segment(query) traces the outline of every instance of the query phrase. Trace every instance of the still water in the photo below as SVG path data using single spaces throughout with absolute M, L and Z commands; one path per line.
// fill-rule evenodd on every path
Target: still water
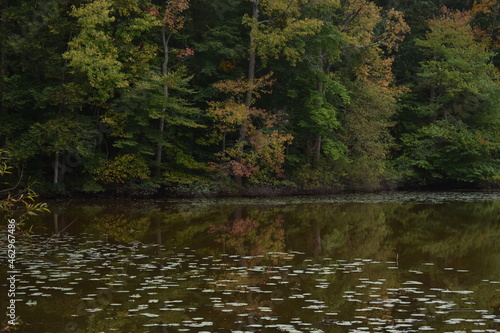
M 35 234 L 31 241 L 17 239 L 17 314 L 21 323 L 16 332 L 45 333 L 90 332 L 402 332 L 500 332 L 500 193 L 399 193 L 355 196 L 232 200 L 199 199 L 176 201 L 68 201 L 50 203 L 51 213 L 31 220 Z M 2 289 L 5 290 L 5 269 L 2 269 Z M 2 309 L 7 300 L 2 290 Z M 6 262 L 6 254 L 2 251 L 2 263 Z

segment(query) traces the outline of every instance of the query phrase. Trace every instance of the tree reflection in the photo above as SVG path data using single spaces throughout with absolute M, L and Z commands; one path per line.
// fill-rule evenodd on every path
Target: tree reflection
M 499 316 L 500 297 L 498 293 L 500 266 L 498 259 L 500 252 L 499 201 L 426 204 L 418 203 L 317 203 L 276 205 L 246 202 L 239 204 L 225 202 L 208 204 L 152 205 L 148 208 L 132 207 L 111 210 L 102 205 L 78 210 L 82 221 L 89 221 L 83 230 L 122 243 L 141 241 L 130 245 L 116 260 L 109 256 L 105 266 L 99 261 L 89 263 L 82 281 L 113 266 L 114 276 L 102 275 L 99 280 L 85 285 L 87 294 L 92 294 L 95 287 L 120 280 L 129 294 L 113 291 L 113 301 L 123 305 L 116 309 L 108 303 L 96 303 L 103 311 L 84 314 L 85 323 L 79 323 L 89 332 L 105 331 L 104 323 L 118 331 L 142 331 L 149 324 L 169 325 L 167 331 L 194 327 L 193 318 L 207 318 L 214 330 L 248 329 L 250 324 L 266 322 L 261 318 L 274 317 L 284 322 L 297 318 L 315 328 L 333 332 L 346 332 L 345 328 L 335 325 L 340 321 L 361 322 L 348 328 L 354 330 L 362 326 L 390 330 L 392 324 L 404 322 L 417 331 L 419 326 L 428 325 L 438 332 L 453 330 L 472 330 L 482 315 L 478 310 Z M 63 210 L 58 210 L 59 221 L 70 220 L 74 216 Z M 464 321 L 454 326 L 444 321 L 459 315 Z M 138 243 L 146 246 L 135 258 L 127 251 L 137 251 Z M 82 257 L 87 255 L 88 241 L 80 243 Z M 148 305 L 147 310 L 134 312 L 134 308 Z M 484 321 L 486 329 L 498 322 Z M 95 307 L 85 303 L 83 310 Z M 54 312 L 49 315 L 55 319 L 59 314 Z M 412 314 L 420 315 L 418 323 Z M 148 241 L 162 246 L 147 245 Z M 104 244 L 99 251 L 106 251 Z M 141 296 L 131 297 L 134 292 Z
M 128 217 L 123 214 L 104 214 L 94 218 L 93 222 L 88 230 L 105 239 L 112 239 L 120 242 L 129 243 L 138 240 L 142 240 L 149 230 L 150 224 L 150 217 L 142 217 L 136 218 L 132 217 Z
M 317 256 L 331 256 L 336 258 L 351 259 L 357 257 L 379 259 L 395 258 L 394 241 L 391 237 L 392 232 L 388 224 L 388 217 L 394 208 L 391 204 L 382 205 L 376 204 L 318 204 L 316 205 L 303 205 L 286 214 L 287 226 L 287 237 L 292 248 L 304 250 Z M 304 244 L 304 239 L 308 241 Z
M 490 202 L 462 203 L 451 203 L 435 205 L 407 205 L 394 212 L 393 226 L 399 241 L 401 252 L 408 256 L 424 255 L 441 260 L 446 264 L 462 259 L 468 256 L 483 256 L 489 253 L 500 251 L 500 227 L 498 216 L 500 216 L 500 202 Z M 471 261 L 476 268 L 477 263 Z
M 243 217 L 243 211 L 242 207 L 237 207 L 234 212 L 232 218 L 228 219 L 221 225 L 213 225 L 209 232 L 217 236 L 215 241 L 223 245 L 224 251 L 228 251 L 244 255 L 249 255 L 253 256 L 271 252 L 283 252 L 285 249 L 285 232 L 283 226 L 285 216 L 281 213 L 263 213 L 256 210 L 250 210 L 247 216 Z

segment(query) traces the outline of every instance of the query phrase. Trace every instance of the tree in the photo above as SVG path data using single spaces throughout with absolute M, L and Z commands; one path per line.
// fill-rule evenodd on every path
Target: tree
M 341 127 L 338 117 L 338 109 L 349 102 L 348 93 L 341 81 L 339 76 L 331 70 L 340 60 L 342 37 L 338 28 L 333 23 L 334 15 L 340 6 L 339 1 L 322 1 L 311 8 L 311 14 L 322 22 L 321 30 L 313 36 L 308 38 L 308 51 L 304 58 L 308 70 L 305 75 L 310 78 L 303 89 L 307 91 L 307 99 L 304 106 L 306 114 L 305 118 L 301 121 L 300 126 L 314 132 L 314 148 L 313 168 L 318 170 L 322 152 L 332 160 L 337 162 L 345 152 L 345 147 L 339 141 L 335 134 Z
M 77 23 L 80 28 L 78 35 L 73 38 L 68 44 L 69 50 L 63 55 L 65 59 L 69 60 L 69 66 L 86 75 L 88 83 L 93 90 L 94 94 L 90 99 L 99 102 L 104 102 L 114 96 L 116 88 L 121 88 L 129 86 L 129 75 L 125 72 L 123 60 L 120 57 L 119 47 L 123 53 L 123 44 L 116 42 L 118 38 L 122 43 L 127 36 L 112 32 L 111 24 L 117 20 L 114 15 L 115 9 L 111 0 L 95 0 L 85 4 L 78 8 L 74 7 L 72 9 L 71 15 L 78 19 Z
M 64 116 L 73 113 L 81 104 L 83 92 L 75 90 L 73 83 L 68 81 L 66 61 L 60 55 L 66 49 L 71 33 L 71 19 L 65 15 L 68 5 L 67 1 L 50 1 L 39 3 L 29 1 L 6 7 L 4 28 L 11 28 L 3 35 L 5 43 L 2 43 L 2 91 L 5 92 L 2 97 L 1 121 L 4 126 L 2 142 L 11 152 L 14 164 L 21 161 L 33 163 L 36 167 L 25 169 L 28 173 L 33 172 L 36 168 L 47 169 L 47 165 L 52 165 L 53 173 L 53 182 L 57 183 L 60 178 L 59 154 L 54 151 L 42 150 L 36 139 L 28 137 L 37 124 L 48 124 L 47 132 L 56 121 L 65 122 Z M 63 133 L 52 133 L 51 137 L 55 140 L 59 140 Z M 31 160 L 36 155 L 41 163 Z
M 499 123 L 500 107 L 496 101 L 500 97 L 499 73 L 490 61 L 491 53 L 487 51 L 484 41 L 477 41 L 471 25 L 472 16 L 469 12 L 451 11 L 443 6 L 440 17 L 428 21 L 430 30 L 424 38 L 416 41 L 428 59 L 422 61 L 414 91 L 425 103 L 418 105 L 415 113 L 423 119 L 423 125 L 413 133 L 403 134 L 403 144 L 405 148 L 402 160 L 405 165 L 413 166 L 416 174 L 430 182 L 438 180 L 447 181 L 472 182 L 483 180 L 490 181 L 497 178 L 500 173 L 498 166 L 498 143 L 500 130 Z
M 226 171 L 237 179 L 244 177 L 262 181 L 269 181 L 274 177 L 283 178 L 283 172 L 282 166 L 285 160 L 285 144 L 294 138 L 283 130 L 283 126 L 286 120 L 283 113 L 278 111 L 273 113 L 254 107 L 246 106 L 245 101 L 250 90 L 253 96 L 259 98 L 261 93 L 266 93 L 268 88 L 272 83 L 269 76 L 254 80 L 251 84 L 242 79 L 234 81 L 226 80 L 215 85 L 219 90 L 228 94 L 228 99 L 221 102 L 212 102 L 208 113 L 215 121 L 215 130 L 212 134 L 213 142 L 222 143 L 222 151 L 218 154 L 221 162 L 211 164 Z M 240 132 L 239 136 L 235 145 L 227 148 L 227 138 L 230 133 Z M 241 130 L 242 126 L 244 130 L 244 138 L 241 137 Z M 245 151 L 244 147 L 251 148 Z
M 380 8 L 367 1 L 347 1 L 344 5 L 344 13 L 340 27 L 343 37 L 346 42 L 343 51 L 343 56 L 348 65 L 345 70 L 345 75 L 353 79 L 345 84 L 351 92 L 351 102 L 347 108 L 343 121 L 344 129 L 343 143 L 348 147 L 350 163 L 347 177 L 351 187 L 361 189 L 374 189 L 380 187 L 382 181 L 390 176 L 391 170 L 388 162 L 392 139 L 388 129 L 393 125 L 391 118 L 397 109 L 397 98 L 403 90 L 395 84 L 392 69 L 393 58 L 389 55 L 395 51 L 409 29 L 403 18 L 402 13 L 392 9 L 384 13 Z
M 163 50 L 163 60 L 161 74 L 166 80 L 169 75 L 170 57 L 172 51 L 170 49 L 170 41 L 173 35 L 179 32 L 183 27 L 185 23 L 185 18 L 182 13 L 189 8 L 189 0 L 168 0 L 161 16 L 159 13 L 160 9 L 154 8 L 149 9 L 161 18 L 161 34 Z M 167 107 L 165 106 L 159 119 L 159 140 L 156 153 L 156 176 L 160 175 L 163 150 L 164 145 L 163 141 L 165 126 L 165 117 L 167 113 Z M 166 101 L 169 97 L 169 87 L 166 81 L 163 87 L 163 96 Z M 178 53 L 181 57 L 192 54 L 193 50 L 187 47 L 184 53 Z
M 495 0 L 478 0 L 474 1 L 470 14 L 473 16 L 473 26 L 475 26 L 474 31 L 479 40 L 483 40 L 488 48 L 495 53 L 496 59 L 498 62 L 498 51 L 500 47 L 500 25 L 499 12 L 500 10 L 498 4 Z
M 227 92 L 229 87 L 234 90 L 227 102 L 215 108 L 216 112 L 226 112 L 240 115 L 241 122 L 239 124 L 238 135 L 235 145 L 236 151 L 230 157 L 231 173 L 234 177 L 237 184 L 241 187 L 243 176 L 249 177 L 254 173 L 250 171 L 259 167 L 252 164 L 245 166 L 245 147 L 248 142 L 254 142 L 254 146 L 275 146 L 274 151 L 284 151 L 283 144 L 291 140 L 291 136 L 281 134 L 275 131 L 268 137 L 252 123 L 252 114 L 256 114 L 256 109 L 251 108 L 256 90 L 263 87 L 262 83 L 266 81 L 266 76 L 262 79 L 256 79 L 257 55 L 265 62 L 270 58 L 277 58 L 282 54 L 294 65 L 304 50 L 304 43 L 300 37 L 310 35 L 317 31 L 321 25 L 320 21 L 308 18 L 300 19 L 302 1 L 297 0 L 287 1 L 269 1 L 252 0 L 252 16 L 245 15 L 242 22 L 250 28 L 249 35 L 249 59 L 247 76 L 245 80 L 229 81 L 220 85 Z M 241 94 L 241 88 L 247 88 L 244 92 L 244 98 L 236 103 L 234 97 Z M 284 162 L 280 153 L 277 160 L 279 164 Z M 270 116 L 271 124 L 275 123 L 275 117 Z M 259 154 L 254 149 L 249 155 Z M 247 141 L 248 136 L 253 133 L 253 138 Z M 266 20 L 261 20 L 262 15 L 266 16 Z M 266 113 L 261 112 L 261 117 Z M 269 127 L 273 125 L 265 125 Z
M 87 151 L 77 153 L 87 177 L 85 184 L 95 184 L 92 179 L 92 174 L 98 163 L 110 154 L 109 147 L 105 145 L 105 156 L 101 155 L 101 145 L 108 136 L 120 130 L 120 126 L 112 126 L 107 120 L 111 118 L 110 114 L 113 100 L 140 84 L 155 56 L 155 47 L 144 38 L 147 32 L 154 27 L 156 23 L 153 16 L 148 13 L 141 2 L 137 1 L 126 3 L 108 0 L 96 0 L 72 6 L 69 15 L 75 21 L 77 28 L 62 55 L 70 71 L 65 85 L 67 94 L 75 103 L 59 114 L 53 122 L 60 121 L 62 127 L 75 113 L 80 115 L 76 123 L 88 129 L 94 127 L 94 136 L 90 145 L 87 138 L 77 131 L 75 137 L 69 139 L 90 146 Z M 54 162 L 55 170 L 60 169 L 57 152 Z M 102 130 L 105 126 L 107 131 Z
M 461 121 L 453 122 L 445 120 L 438 120 L 427 126 L 423 127 L 414 134 L 407 133 L 403 137 L 403 143 L 406 148 L 404 156 L 401 160 L 408 166 L 412 167 L 420 179 L 429 183 L 443 180 L 447 181 L 464 182 L 491 181 L 499 178 L 500 172 L 498 152 L 500 151 L 500 145 L 496 142 L 492 142 L 490 138 L 480 131 L 471 129 Z
M 74 7 L 72 13 L 78 20 L 80 31 L 70 44 L 70 50 L 63 55 L 70 61 L 69 65 L 75 69 L 75 74 L 85 74 L 92 93 L 91 98 L 97 110 L 105 109 L 98 114 L 98 120 L 111 129 L 109 136 L 113 141 L 116 156 L 131 154 L 139 156 L 143 159 L 154 157 L 153 167 L 156 176 L 160 176 L 162 167 L 164 147 L 170 148 L 172 162 L 187 167 L 200 167 L 190 156 L 188 147 L 180 140 L 182 129 L 201 127 L 195 119 L 199 114 L 199 109 L 193 107 L 183 96 L 193 92 L 188 88 L 191 77 L 182 63 L 185 58 L 195 54 L 191 47 L 175 48 L 171 45 L 174 37 L 183 27 L 185 20 L 183 13 L 188 9 L 189 1 L 170 0 L 163 9 L 146 2 L 119 3 L 108 0 L 95 0 L 78 8 Z M 161 61 L 157 56 L 159 39 L 162 51 Z M 158 129 L 152 131 L 152 125 Z
M 47 190 L 92 191 L 156 191 L 160 185 L 175 191 L 181 187 L 191 192 L 221 186 L 249 183 L 286 184 L 291 180 L 300 188 L 319 190 L 341 188 L 373 190 L 398 177 L 392 166 L 414 173 L 407 181 L 494 181 L 497 177 L 498 145 L 500 125 L 498 54 L 498 2 L 487 0 L 463 2 L 452 0 L 148 0 L 27 0 L 1 2 L 0 20 L 0 146 L 10 151 L 11 161 L 28 176 L 46 182 L 39 187 Z M 221 176 L 230 183 L 212 183 Z M 124 183 L 108 181 L 115 176 Z M 129 171 L 124 165 L 134 162 Z M 452 162 L 457 168 L 445 167 Z
M 484 43 L 477 41 L 471 26 L 472 16 L 467 12 L 453 12 L 443 6 L 441 16 L 429 21 L 430 32 L 426 34 L 425 39 L 418 39 L 415 44 L 420 47 L 427 58 L 421 64 L 418 83 L 416 90 L 427 94 L 428 106 L 427 112 L 429 120 L 442 119 L 469 119 L 466 121 L 478 123 L 488 111 L 469 104 L 476 103 L 480 105 L 488 99 L 488 95 L 498 89 L 494 79 L 499 75 L 489 60 L 492 54 L 486 50 Z
M 82 158 L 90 155 L 92 150 L 92 143 L 96 134 L 95 131 L 85 118 L 72 117 L 72 119 L 65 117 L 59 117 L 50 120 L 44 123 L 36 123 L 32 125 L 26 137 L 35 142 L 36 142 L 37 152 L 43 152 L 54 156 L 54 161 L 52 166 L 54 171 L 53 176 L 53 183 L 58 184 L 65 171 L 65 166 L 60 164 L 60 159 L 64 154 L 71 153 Z

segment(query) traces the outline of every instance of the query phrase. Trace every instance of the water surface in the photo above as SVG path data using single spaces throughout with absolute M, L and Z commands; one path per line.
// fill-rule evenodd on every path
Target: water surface
M 51 203 L 52 213 L 32 220 L 36 234 L 31 241 L 18 239 L 18 279 L 17 312 L 22 322 L 18 332 L 342 332 L 500 332 L 500 193 L 399 193 L 355 196 L 238 200 L 124 201 L 71 201 Z M 1 261 L 7 262 L 3 251 Z

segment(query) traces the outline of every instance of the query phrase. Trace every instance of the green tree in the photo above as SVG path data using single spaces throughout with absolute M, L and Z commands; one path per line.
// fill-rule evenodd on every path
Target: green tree
M 195 118 L 199 116 L 200 110 L 191 106 L 184 96 L 193 92 L 189 89 L 190 76 L 182 63 L 185 58 L 194 54 L 190 47 L 174 48 L 172 44 L 175 36 L 182 28 L 185 21 L 183 14 L 188 7 L 188 1 L 169 1 L 165 7 L 157 7 L 146 1 L 136 1 L 128 3 L 116 2 L 108 0 L 95 0 L 73 10 L 71 15 L 77 18 L 80 31 L 70 44 L 70 50 L 64 54 L 76 74 L 84 74 L 93 93 L 90 99 L 97 108 L 101 109 L 99 120 L 111 129 L 108 137 L 113 141 L 114 155 L 120 156 L 130 154 L 140 156 L 141 160 L 154 159 L 155 176 L 159 176 L 162 168 L 164 148 L 168 148 L 171 164 L 189 168 L 199 168 L 200 164 L 191 157 L 189 143 L 194 143 L 194 139 L 189 140 L 188 144 L 181 138 L 185 129 L 201 127 Z M 159 45 L 163 51 L 162 58 L 158 57 Z M 98 170 L 94 166 L 92 172 Z
M 69 153 L 82 157 L 87 157 L 91 154 L 93 140 L 96 134 L 91 124 L 84 118 L 74 117 L 71 119 L 67 117 L 59 117 L 50 120 L 44 123 L 36 123 L 32 125 L 26 136 L 27 139 L 36 143 L 34 154 L 42 152 L 54 156 L 54 161 L 52 165 L 53 171 L 53 184 L 59 183 L 60 179 L 64 172 L 64 167 L 60 163 L 61 156 Z M 18 158 L 22 159 L 24 157 L 20 156 Z
M 498 110 L 485 109 L 483 101 L 487 101 L 492 93 L 496 93 L 498 87 L 495 81 L 498 77 L 498 72 L 490 61 L 491 54 L 481 42 L 477 41 L 470 23 L 472 18 L 468 12 L 453 12 L 444 7 L 441 16 L 428 22 L 430 30 L 423 39 L 417 39 L 416 44 L 421 48 L 427 59 L 421 62 L 418 84 L 416 90 L 426 94 L 428 103 L 426 111 L 430 120 L 451 118 L 462 119 L 468 123 L 479 124 L 490 113 L 498 114 Z M 487 122 L 494 119 L 488 119 Z
M 414 134 L 405 134 L 402 139 L 406 149 L 405 154 L 400 161 L 414 169 L 420 180 L 430 182 L 438 180 L 465 182 L 485 181 L 498 180 L 500 173 L 498 153 L 500 149 L 499 143 L 493 142 L 479 130 L 472 129 L 462 122 L 452 122 L 444 120 L 440 120 L 423 127 Z
M 332 161 L 341 160 L 345 152 L 345 148 L 336 135 L 341 126 L 339 121 L 338 110 L 349 101 L 348 93 L 341 81 L 340 77 L 331 70 L 336 67 L 340 61 L 342 37 L 338 28 L 332 22 L 340 5 L 339 1 L 322 1 L 311 8 L 311 14 L 322 22 L 321 30 L 313 36 L 308 38 L 307 53 L 305 57 L 305 62 L 308 69 L 305 74 L 309 79 L 303 89 L 307 91 L 307 97 L 304 107 L 307 116 L 301 121 L 300 126 L 314 133 L 314 148 L 313 168 L 318 170 L 322 153 Z
M 494 67 L 490 60 L 492 53 L 488 51 L 483 41 L 478 41 L 471 26 L 472 15 L 468 12 L 451 11 L 443 6 L 440 17 L 428 21 L 430 30 L 423 39 L 418 39 L 416 43 L 427 57 L 421 64 L 418 74 L 419 79 L 412 92 L 423 101 L 414 107 L 414 120 L 420 120 L 421 126 L 413 134 L 409 133 L 403 135 L 404 154 L 401 160 L 405 166 L 413 166 L 417 176 L 429 182 L 438 181 L 449 181 L 472 182 L 481 180 L 485 181 L 497 179 L 499 174 L 498 161 L 498 152 L 500 108 L 497 102 L 500 95 L 500 90 L 498 69 Z
M 174 72 L 171 67 L 172 65 L 170 60 L 172 53 L 170 42 L 173 36 L 178 33 L 184 26 L 186 18 L 182 15 L 189 7 L 189 0 L 169 0 L 166 4 L 165 8 L 151 8 L 150 10 L 154 12 L 156 16 L 160 18 L 161 22 L 161 35 L 163 54 L 163 60 L 161 68 L 161 74 L 164 80 L 163 89 L 164 106 L 162 112 L 159 118 L 158 137 L 158 142 L 156 152 L 156 161 L 155 172 L 157 177 L 160 176 L 164 142 L 165 120 L 169 113 L 169 109 L 176 108 L 171 102 L 169 106 L 170 89 L 181 83 L 185 87 L 188 80 L 184 77 L 179 75 L 180 72 Z M 181 51 L 177 50 L 173 51 L 181 58 L 192 55 L 194 51 L 187 46 L 186 49 Z M 182 103 L 176 103 L 177 109 L 182 109 Z M 188 110 L 193 111 L 194 109 Z
M 40 149 L 40 138 L 29 137 L 37 124 L 47 124 L 47 132 L 58 122 L 65 122 L 65 116 L 70 114 L 81 119 L 75 112 L 81 105 L 83 93 L 74 89 L 74 84 L 68 80 L 66 61 L 60 55 L 67 47 L 71 32 L 71 19 L 65 15 L 69 5 L 67 1 L 27 1 L 6 6 L 2 23 L 2 37 L 5 43 L 2 43 L 1 88 L 3 93 L 0 114 L 2 125 L 2 144 L 12 152 L 13 163 L 24 162 L 29 163 L 31 167 L 24 170 L 29 174 L 44 174 L 39 170 L 49 170 L 46 165 L 52 165 L 54 172 L 54 182 L 58 182 L 60 175 L 59 159 L 61 150 Z M 64 141 L 62 133 L 51 132 L 51 139 Z
M 108 0 L 96 0 L 85 4 L 78 8 L 74 7 L 71 13 L 72 16 L 78 19 L 77 23 L 80 28 L 79 34 L 75 36 L 69 44 L 70 49 L 64 54 L 64 58 L 69 60 L 70 67 L 74 68 L 80 72 L 86 74 L 90 86 L 94 89 L 95 94 L 91 99 L 104 102 L 114 95 L 116 88 L 125 87 L 129 85 L 127 74 L 123 70 L 124 65 L 119 56 L 120 55 L 117 44 L 114 40 L 114 36 L 109 33 L 109 27 L 117 19 L 113 14 L 114 10 L 112 1 Z

